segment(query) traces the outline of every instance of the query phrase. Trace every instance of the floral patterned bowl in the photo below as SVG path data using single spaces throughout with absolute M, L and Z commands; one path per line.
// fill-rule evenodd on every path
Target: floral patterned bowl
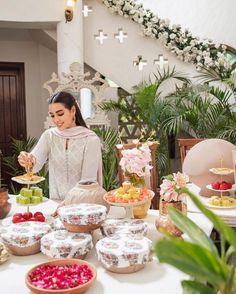
M 107 270 L 112 272 L 119 273 L 133 273 L 140 270 L 151 260 L 150 257 L 152 242 L 148 238 L 138 235 L 124 234 L 120 233 L 115 235 L 111 237 L 106 237 L 98 241 L 96 245 L 96 248 L 98 259 Z
M 40 250 L 40 241 L 42 237 L 46 234 L 51 231 L 50 225 L 45 223 L 39 222 L 33 222 L 35 221 L 30 222 L 25 222 L 9 225 L 11 226 L 1 228 L 0 233 L 3 242 L 13 255 L 17 255 L 22 256 L 37 254 Z
M 105 220 L 107 212 L 107 208 L 105 206 L 96 204 L 86 203 L 81 203 L 79 204 L 75 204 L 64 206 L 58 209 L 58 214 L 60 219 L 66 229 L 71 232 L 79 233 L 83 233 L 92 231 L 100 227 L 103 221 Z
M 58 260 L 55 260 L 44 263 L 39 264 L 28 271 L 26 275 L 25 280 L 26 285 L 30 290 L 33 294 L 79 294 L 83 293 L 89 289 L 94 283 L 96 279 L 96 270 L 94 266 L 87 262 L 83 260 L 75 259 L 62 259 Z M 77 267 L 79 272 L 78 273 L 78 278 L 80 278 L 80 273 L 83 272 L 84 279 L 83 284 L 77 285 L 79 286 L 68 287 L 64 289 L 44 289 L 45 285 L 43 279 L 45 276 L 45 271 L 49 271 L 53 269 L 52 276 L 54 273 L 53 282 L 53 287 L 56 288 L 55 284 L 57 285 L 61 285 L 60 283 L 66 282 L 66 278 L 64 279 L 62 267 L 64 270 L 68 267 Z M 41 270 L 42 275 L 42 279 L 38 278 L 38 274 Z M 56 272 L 57 268 L 60 272 L 60 275 L 55 276 L 59 272 Z M 48 274 L 46 277 L 45 281 L 47 284 L 48 278 Z M 71 279 L 72 283 L 75 281 L 74 276 Z

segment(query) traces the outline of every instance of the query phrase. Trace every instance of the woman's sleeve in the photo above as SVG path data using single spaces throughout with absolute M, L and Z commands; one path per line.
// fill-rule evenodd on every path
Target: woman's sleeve
M 39 171 L 43 166 L 46 162 L 48 158 L 49 152 L 50 148 L 49 150 L 48 135 L 49 135 L 47 131 L 45 131 L 41 136 L 39 140 L 36 145 L 30 153 L 36 158 L 36 163 L 33 169 L 34 174 L 35 173 Z
M 99 182 L 98 175 L 98 173 L 101 168 L 102 161 L 101 148 L 101 144 L 100 140 L 97 136 L 95 137 L 88 137 L 85 148 L 84 156 L 82 165 L 82 169 L 81 178 L 80 182 Z

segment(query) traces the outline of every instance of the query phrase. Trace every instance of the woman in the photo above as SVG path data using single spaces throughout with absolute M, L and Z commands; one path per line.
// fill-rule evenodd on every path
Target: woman
M 49 114 L 56 128 L 51 128 L 45 131 L 41 136 L 37 144 L 30 153 L 23 151 L 19 154 L 18 159 L 20 166 L 27 167 L 30 163 L 34 163 L 33 172 L 38 172 L 48 159 L 49 171 L 49 188 L 50 198 L 56 200 L 63 200 L 67 194 L 78 182 L 83 183 L 97 182 L 102 186 L 102 168 L 101 145 L 100 140 L 94 132 L 88 129 L 83 119 L 76 101 L 70 93 L 64 92 L 60 92 L 53 95 L 49 100 Z

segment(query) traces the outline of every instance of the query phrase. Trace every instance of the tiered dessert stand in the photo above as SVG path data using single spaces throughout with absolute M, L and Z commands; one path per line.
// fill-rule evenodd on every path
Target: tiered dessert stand
M 45 178 L 43 177 L 38 177 L 37 179 L 33 180 L 24 180 L 20 178 L 22 177 L 17 176 L 15 177 L 13 177 L 12 180 L 22 185 L 27 185 L 27 189 L 30 189 L 30 186 L 33 185 L 37 184 L 45 180 Z M 28 207 L 27 208 L 27 212 L 29 212 L 29 208 L 30 206 L 34 206 L 42 203 L 46 201 L 48 199 L 45 197 L 43 197 L 43 201 L 38 203 L 26 203 L 28 204 L 19 203 L 15 202 L 19 205 Z
M 222 183 L 224 175 L 225 176 L 227 176 L 233 173 L 234 171 L 233 169 L 229 168 L 225 168 L 222 163 L 223 161 L 223 159 L 221 157 L 220 163 L 220 167 L 218 168 L 211 168 L 209 171 L 214 174 L 219 176 L 220 183 Z M 227 193 L 225 192 L 231 193 L 236 190 L 236 184 L 232 185 L 233 186 L 229 189 L 214 189 L 211 184 L 208 184 L 206 187 L 206 188 L 215 192 L 221 193 L 219 197 L 223 197 L 224 196 L 223 193 Z M 231 206 L 227 206 L 223 208 L 232 208 L 232 206 Z M 216 208 L 220 208 L 221 206 L 219 207 L 215 206 Z M 211 205 L 212 207 L 215 205 Z M 233 206 L 234 208 L 235 206 L 235 205 Z

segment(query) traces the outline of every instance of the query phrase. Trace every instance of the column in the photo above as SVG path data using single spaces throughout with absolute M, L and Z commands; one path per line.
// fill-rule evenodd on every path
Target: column
M 65 18 L 60 22 L 58 23 L 57 28 L 57 52 L 58 74 L 59 78 L 62 78 L 62 73 L 69 73 L 69 66 L 74 62 L 79 62 L 83 69 L 83 24 L 82 5 L 82 1 L 78 0 L 75 4 L 73 13 L 73 17 L 72 21 L 66 23 Z

